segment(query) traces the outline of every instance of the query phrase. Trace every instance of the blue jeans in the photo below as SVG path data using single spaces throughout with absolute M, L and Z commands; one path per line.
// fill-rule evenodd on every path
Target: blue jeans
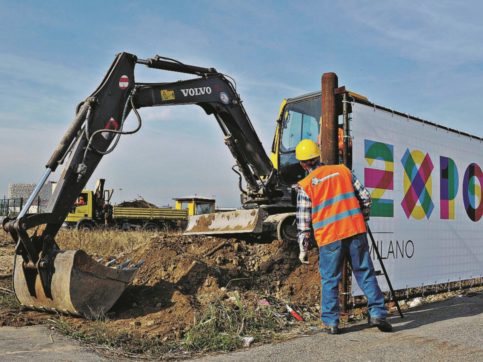
M 360 288 L 364 293 L 368 300 L 369 315 L 373 318 L 384 318 L 388 314 L 384 304 L 384 297 L 378 285 L 372 261 L 369 254 L 369 248 L 366 234 L 359 234 L 348 238 L 339 240 L 319 248 L 319 267 L 322 283 L 322 321 L 327 326 L 334 326 L 339 324 L 339 313 L 338 284 L 341 278 L 344 255 L 350 256 L 350 261 L 354 275 Z

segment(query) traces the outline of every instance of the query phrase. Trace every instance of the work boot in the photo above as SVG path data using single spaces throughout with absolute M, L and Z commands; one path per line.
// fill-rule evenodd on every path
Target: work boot
M 392 326 L 387 320 L 384 316 L 384 318 L 371 318 L 369 315 L 368 323 L 370 327 L 376 327 L 382 332 L 392 332 Z
M 340 331 L 338 325 L 334 325 L 336 326 L 325 326 L 322 331 L 328 334 L 335 335 L 340 333 Z

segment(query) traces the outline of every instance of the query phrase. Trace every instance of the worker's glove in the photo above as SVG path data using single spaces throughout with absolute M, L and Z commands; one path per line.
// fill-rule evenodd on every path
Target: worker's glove
M 309 264 L 308 259 L 308 253 L 305 251 L 300 251 L 299 255 L 299 259 L 302 264 Z
M 299 260 L 304 264 L 308 264 L 308 247 L 309 243 L 310 235 L 309 233 L 301 233 L 298 238 L 299 248 L 300 252 L 299 253 Z

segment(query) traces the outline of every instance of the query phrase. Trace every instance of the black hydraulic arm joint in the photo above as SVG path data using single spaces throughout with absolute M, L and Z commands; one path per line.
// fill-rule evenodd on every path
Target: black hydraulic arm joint
M 153 58 L 149 58 L 145 60 L 141 59 L 137 59 L 136 62 L 140 64 L 143 64 L 151 68 L 161 69 L 163 70 L 193 74 L 200 75 L 209 74 L 213 74 L 217 73 L 216 68 L 208 68 L 190 65 L 179 62 L 169 58 L 161 57 L 158 55 Z
M 78 133 L 85 121 L 88 115 L 92 100 L 88 100 L 82 104 L 79 108 L 75 118 L 74 119 L 55 150 L 46 165 L 46 167 L 51 169 L 53 173 L 69 149 L 72 143 L 77 137 Z

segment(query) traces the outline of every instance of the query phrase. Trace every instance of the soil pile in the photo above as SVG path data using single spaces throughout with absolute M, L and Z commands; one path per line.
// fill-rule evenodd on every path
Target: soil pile
M 267 302 L 285 312 L 285 302 L 296 308 L 302 313 L 317 318 L 320 293 L 320 281 L 318 272 L 316 251 L 312 250 L 308 265 L 301 265 L 298 259 L 298 247 L 295 243 L 288 245 L 278 240 L 267 241 L 199 236 L 183 236 L 179 234 L 146 234 L 144 240 L 117 254 L 102 255 L 100 246 L 84 244 L 84 248 L 96 259 L 102 259 L 104 263 L 116 258 L 115 266 L 132 260 L 131 264 L 143 261 L 132 284 L 124 293 L 106 317 L 103 323 L 107 329 L 130 335 L 153 337 L 169 340 L 179 338 L 194 325 L 207 306 L 220 299 L 239 298 L 256 306 L 260 301 Z M 20 317 L 26 323 L 42 322 L 48 315 L 35 312 L 24 312 Z M 95 322 L 79 318 L 68 318 L 69 322 L 82 329 L 90 329 Z M 8 250 L 3 254 L 13 255 L 13 246 L 9 245 Z M 9 269 L 0 272 L 6 274 L 11 273 L 11 263 Z M 72 248 L 72 245 L 63 245 L 61 240 L 61 248 Z M 96 239 L 94 235 L 88 239 Z
M 145 208 L 157 208 L 159 207 L 142 199 L 135 199 L 137 200 L 128 201 L 124 201 L 120 203 L 117 205 L 116 206 L 122 207 L 126 207 Z
M 145 334 L 176 338 L 183 334 L 195 323 L 197 315 L 207 306 L 216 300 L 238 296 L 253 303 L 268 297 L 272 302 L 285 303 L 315 309 L 319 302 L 319 280 L 316 255 L 312 255 L 311 264 L 302 267 L 298 260 L 298 247 L 294 245 L 286 245 L 279 240 L 263 243 L 238 239 L 173 235 L 156 235 L 128 255 L 124 255 L 118 258 L 118 262 L 122 264 L 128 258 L 134 261 L 144 261 L 133 282 L 113 308 L 111 312 L 109 323 L 117 329 L 128 329 Z

